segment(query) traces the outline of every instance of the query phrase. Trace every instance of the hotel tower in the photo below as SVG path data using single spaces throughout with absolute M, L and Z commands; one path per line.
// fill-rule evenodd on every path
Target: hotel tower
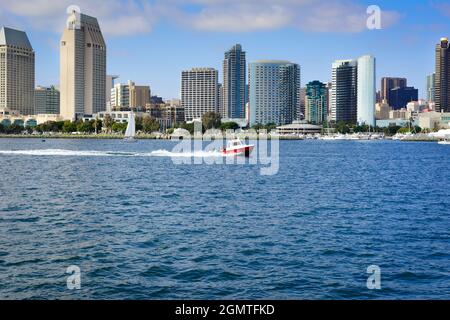
M 106 110 L 106 99 L 105 95 L 106 85 L 106 45 L 97 19 L 77 12 L 72 12 L 69 18 L 60 43 L 60 76 L 61 114 L 64 119 L 71 120 L 77 119 L 86 115 L 90 115 Z
M 0 108 L 5 108 L 19 112 L 24 115 L 31 115 L 35 114 L 34 101 L 35 72 L 35 54 L 28 38 L 25 32 L 5 27 L 0 30 Z

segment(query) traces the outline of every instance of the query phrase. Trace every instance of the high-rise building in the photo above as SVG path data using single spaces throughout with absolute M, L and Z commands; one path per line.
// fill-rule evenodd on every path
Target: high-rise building
M 122 108 L 129 108 L 130 106 L 130 89 L 128 84 L 123 84 L 117 83 L 119 84 L 115 84 L 111 91 L 111 98 L 110 98 L 112 110 L 116 110 Z
M 306 88 L 305 103 L 305 120 L 311 123 L 316 124 L 321 124 L 327 121 L 328 105 L 328 92 L 327 85 L 319 81 L 314 81 L 307 84 Z
M 436 63 L 435 86 L 435 104 L 436 111 L 450 112 L 450 44 L 448 38 L 441 38 L 440 42 L 436 47 Z
M 181 77 L 181 93 L 182 107 L 184 108 L 186 121 L 191 121 L 202 118 L 205 113 L 210 112 L 219 112 L 218 89 L 219 91 L 218 78 L 218 70 L 211 68 L 194 68 L 187 71 L 183 71 Z
M 0 30 L 0 108 L 17 111 L 24 115 L 31 115 L 35 114 L 34 101 L 35 77 L 35 54 L 28 38 L 25 32 L 5 27 Z
M 418 90 L 413 87 L 396 87 L 398 88 L 391 89 L 389 95 L 390 107 L 394 110 L 398 110 L 406 107 L 408 103 L 414 101 L 418 101 Z
M 223 62 L 223 107 L 224 113 L 221 115 L 225 118 L 231 118 L 235 119 L 240 118 L 245 118 L 246 90 L 246 52 L 243 51 L 241 45 L 237 44 L 230 49 L 229 51 L 225 52 L 225 58 Z
M 386 101 L 390 106 L 389 95 L 391 90 L 398 87 L 403 88 L 407 87 L 407 79 L 405 78 L 391 77 L 383 77 L 381 81 L 381 102 Z
M 107 111 L 111 111 L 111 92 L 115 85 L 115 80 L 119 78 L 119 76 L 117 75 L 107 75 L 106 78 L 106 87 L 105 96 L 106 102 L 107 108 L 106 106 Z
M 427 101 L 430 102 L 435 102 L 435 73 L 433 73 L 427 76 Z
M 376 61 L 375 57 L 368 55 L 364 55 L 358 59 L 358 68 L 357 81 L 358 85 L 357 92 L 357 120 L 359 124 L 363 125 L 363 124 L 375 127 L 375 115 L 376 93 Z
M 358 83 L 357 79 L 358 73 L 357 60 L 337 60 L 332 65 L 332 76 L 331 99 L 331 105 L 330 109 L 331 120 L 337 122 L 342 121 L 350 123 L 357 123 L 357 107 L 358 99 L 357 95 Z
M 39 115 L 40 114 L 60 114 L 60 92 L 54 86 L 48 87 L 44 87 L 38 86 L 35 90 L 35 113 Z
M 261 124 L 269 124 L 273 123 L 279 125 L 291 124 L 296 118 L 300 102 L 301 72 L 300 65 L 286 61 L 266 60 L 253 62 L 249 64 L 249 78 L 250 94 L 249 98 L 250 110 L 250 125 Z
M 61 40 L 60 55 L 60 74 L 61 112 L 62 118 L 70 120 L 80 118 L 86 115 L 91 115 L 106 110 L 106 100 L 105 96 L 106 84 L 106 45 L 100 27 L 96 18 L 74 12 L 70 14 Z
M 149 86 L 139 86 L 135 85 L 135 83 L 131 81 L 128 82 L 129 94 L 129 107 L 132 108 L 145 107 L 150 101 L 151 95 L 151 91 Z

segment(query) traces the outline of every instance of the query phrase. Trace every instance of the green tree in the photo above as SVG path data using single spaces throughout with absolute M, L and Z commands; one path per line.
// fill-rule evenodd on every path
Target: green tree
M 406 127 L 404 127 L 400 128 L 397 132 L 397 133 L 402 134 L 410 133 L 411 131 L 410 129 Z
M 89 133 L 93 132 L 93 130 L 92 126 L 90 122 L 81 122 L 77 124 L 77 131 L 83 133 Z
M 159 131 L 160 127 L 160 126 L 159 122 L 155 119 L 149 116 L 145 116 L 142 121 L 142 130 L 146 133 L 150 133 L 154 132 Z
M 136 127 L 136 131 L 143 131 L 143 117 L 141 116 L 139 116 L 135 118 Z
M 69 120 L 64 122 L 62 130 L 63 133 L 70 133 L 75 132 L 77 131 L 77 127 L 76 124 Z
M 229 122 L 225 123 L 222 123 L 221 127 L 220 127 L 222 131 L 232 130 L 236 130 L 239 129 L 239 125 L 235 122 Z
M 8 134 L 19 134 L 23 132 L 25 128 L 17 124 L 12 124 L 11 126 L 7 127 L 6 132 Z
M 4 133 L 5 132 L 5 128 L 3 124 L 0 123 L 0 133 Z
M 110 115 L 108 114 L 106 114 L 103 121 L 103 127 L 106 131 L 107 133 L 111 133 L 113 129 L 112 128 L 114 122 Z
M 127 127 L 127 123 L 123 123 L 115 122 L 112 125 L 112 131 L 119 133 L 125 133 Z
M 181 126 L 181 128 L 186 130 L 189 131 L 191 135 L 193 135 L 195 130 L 195 126 L 194 123 L 183 123 Z
M 206 130 L 212 129 L 215 128 L 220 128 L 221 126 L 221 116 L 219 113 L 213 112 L 208 112 L 204 114 L 202 118 L 203 129 Z
M 351 132 L 350 127 L 347 123 L 343 121 L 339 121 L 336 125 L 336 131 L 342 134 L 347 134 Z
M 91 120 L 91 124 L 92 126 L 93 132 L 97 132 L 95 133 L 101 132 L 102 128 L 102 121 L 97 118 L 95 120 Z

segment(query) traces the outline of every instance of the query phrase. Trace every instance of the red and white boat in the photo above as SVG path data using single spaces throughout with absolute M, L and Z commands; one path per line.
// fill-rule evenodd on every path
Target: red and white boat
M 221 149 L 221 152 L 225 155 L 232 155 L 250 157 L 251 154 L 255 146 L 253 145 L 248 145 L 244 144 L 241 140 L 237 139 L 229 142 L 228 143 L 227 148 L 223 149 Z

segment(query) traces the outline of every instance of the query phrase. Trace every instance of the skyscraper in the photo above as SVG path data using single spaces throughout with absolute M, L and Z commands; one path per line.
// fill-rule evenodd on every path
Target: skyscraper
M 245 118 L 246 90 L 246 52 L 242 51 L 241 45 L 237 44 L 230 49 L 229 51 L 225 52 L 225 58 L 223 62 L 223 112 L 222 116 L 225 118 Z
M 60 81 L 61 103 L 61 115 L 66 119 L 70 120 L 97 113 L 106 110 L 106 100 L 105 96 L 106 84 L 106 45 L 99 25 L 97 19 L 86 15 L 73 12 L 69 17 L 68 21 L 61 40 L 60 55 Z
M 357 120 L 360 125 L 366 124 L 375 127 L 375 115 L 376 93 L 376 60 L 373 56 L 365 55 L 358 59 L 358 68 L 357 81 L 358 85 L 357 92 Z
M 328 90 L 327 85 L 319 81 L 314 81 L 307 84 L 306 88 L 305 103 L 305 120 L 311 123 L 316 124 L 321 124 L 327 121 L 328 105 Z
M 390 107 L 394 110 L 398 110 L 406 107 L 408 103 L 414 101 L 418 101 L 418 90 L 413 87 L 400 87 L 392 89 L 391 88 L 389 95 Z
M 448 38 L 441 38 L 440 42 L 436 47 L 436 64 L 435 87 L 435 95 L 436 111 L 450 112 L 450 46 Z
M 427 101 L 430 102 L 435 102 L 435 73 L 433 73 L 427 76 Z
M 35 114 L 34 102 L 35 72 L 35 54 L 28 38 L 25 32 L 5 27 L 0 30 L 0 108 L 7 108 L 11 110 L 18 111 L 24 115 L 31 115 Z
M 330 107 L 331 120 L 337 122 L 342 121 L 350 123 L 357 123 L 357 106 L 358 99 L 357 95 L 358 83 L 357 78 L 358 74 L 357 67 L 357 60 L 337 60 L 332 65 L 332 77 L 331 100 L 331 109 Z
M 403 88 L 407 87 L 407 79 L 405 78 L 391 77 L 383 77 L 381 81 L 381 102 L 386 101 L 390 106 L 389 95 L 391 90 L 398 87 Z
M 210 112 L 219 112 L 219 97 L 218 70 L 211 68 L 196 68 L 182 72 L 181 79 L 181 94 L 182 106 L 185 110 L 185 115 L 186 121 L 191 121 L 202 118 L 205 113 Z
M 60 92 L 54 86 L 50 87 L 40 87 L 40 86 L 35 89 L 35 114 L 60 114 Z
M 250 94 L 249 98 L 250 110 L 250 125 L 261 124 L 268 124 L 272 123 L 280 125 L 291 124 L 296 117 L 300 102 L 300 65 L 286 61 L 262 60 L 249 64 L 249 78 Z

